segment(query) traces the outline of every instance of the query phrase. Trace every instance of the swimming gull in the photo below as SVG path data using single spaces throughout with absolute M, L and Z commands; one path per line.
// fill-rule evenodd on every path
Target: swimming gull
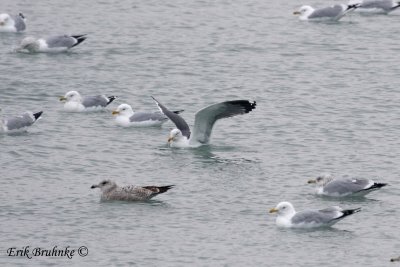
M 355 9 L 360 5 L 358 4 L 349 5 L 341 4 L 331 6 L 327 7 L 318 9 L 314 9 L 313 7 L 306 5 L 302 6 L 299 10 L 294 12 L 293 14 L 295 15 L 299 15 L 299 19 L 302 20 L 330 20 L 337 21 L 339 20 L 345 15 L 349 12 L 354 10 Z
M 86 39 L 85 35 L 76 35 L 72 36 L 66 35 L 59 35 L 61 36 L 56 36 L 45 38 L 39 38 L 39 39 L 32 37 L 27 37 L 22 40 L 20 47 L 15 50 L 19 52 L 27 51 L 31 53 L 37 53 L 41 52 L 48 53 L 54 53 L 65 52 L 74 47 L 78 45 Z
M 352 0 L 348 3 L 351 4 L 359 4 L 359 9 L 358 7 L 357 12 L 368 13 L 379 13 L 388 14 L 393 11 L 400 7 L 400 1 L 386 0 L 358 0 L 354 1 Z
M 101 192 L 101 200 L 111 200 L 134 201 L 144 201 L 149 200 L 154 197 L 171 189 L 175 185 L 161 186 L 147 186 L 139 187 L 130 185 L 130 186 L 119 187 L 115 182 L 109 180 L 105 180 L 96 185 L 92 185 L 90 189 L 100 188 Z
M 168 121 L 168 117 L 163 114 L 159 112 L 134 112 L 131 106 L 127 104 L 122 104 L 117 107 L 118 108 L 111 113 L 117 116 L 115 120 L 117 124 L 124 127 L 135 126 L 141 127 L 152 126 L 160 126 L 167 121 Z M 174 113 L 178 114 L 183 111 L 181 110 L 177 111 L 174 111 Z
M 400 261 L 400 256 L 396 258 L 393 258 L 390 260 L 391 262 Z
M 316 184 L 316 190 L 317 194 L 322 195 L 335 197 L 358 196 L 364 196 L 369 193 L 373 191 L 377 190 L 387 185 L 386 183 L 378 183 L 373 181 L 369 179 L 359 178 L 335 179 L 332 175 L 328 174 L 324 174 L 319 176 L 315 179 L 311 179 L 307 182 L 310 184 Z
M 21 32 L 25 30 L 26 26 L 25 21 L 26 21 L 25 17 L 21 12 L 17 15 L 13 16 L 5 13 L 1 14 L 0 15 L 0 32 Z
M 26 112 L 19 116 L 5 118 L 1 120 L 0 121 L 0 129 L 4 132 L 16 132 L 25 131 L 27 127 L 28 127 L 35 123 L 41 116 L 43 112 L 42 111 L 35 113 L 29 112 L 31 111 L 26 111 Z
M 343 210 L 339 207 L 335 206 L 320 210 L 309 210 L 300 212 L 296 212 L 292 204 L 288 202 L 280 202 L 276 207 L 271 209 L 269 212 L 278 214 L 276 221 L 277 226 L 281 227 L 292 228 L 306 228 L 325 227 L 329 227 L 333 225 L 344 218 L 360 211 L 360 208 Z
M 161 111 L 164 114 L 176 125 L 177 129 L 173 129 L 170 133 L 168 141 L 172 147 L 197 147 L 209 143 L 212 130 L 215 123 L 219 119 L 231 117 L 242 114 L 248 113 L 256 108 L 256 102 L 251 103 L 249 100 L 241 100 L 227 101 L 208 106 L 202 109 L 196 113 L 193 133 L 191 133 L 189 126 L 183 118 L 177 114 L 173 113 L 153 97 Z
M 59 100 L 65 102 L 64 107 L 65 111 L 75 112 L 90 111 L 94 111 L 102 109 L 114 101 L 117 98 L 114 96 L 110 96 L 108 97 L 104 95 L 89 96 L 83 97 L 76 91 L 69 91 L 63 96 L 59 98 Z

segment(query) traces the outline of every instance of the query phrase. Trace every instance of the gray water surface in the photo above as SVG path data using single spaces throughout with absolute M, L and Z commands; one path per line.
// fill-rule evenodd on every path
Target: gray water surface
M 400 22 L 400 10 L 390 15 L 366 16 L 354 14 L 337 23 L 300 22 L 291 13 L 302 4 L 297 1 L 268 1 L 254 0 L 232 1 L 127 1 L 54 1 L 2 0 L 2 11 L 12 13 L 23 12 L 28 19 L 26 34 L 0 34 L 0 104 L 3 116 L 16 115 L 26 110 L 44 111 L 43 118 L 26 133 L 0 136 L 0 265 L 5 266 L 50 266 L 54 265 L 95 266 L 354 266 L 393 266 L 389 259 L 400 254 L 398 218 L 399 189 L 400 77 L 398 26 Z M 169 149 L 166 144 L 168 133 L 174 126 L 169 122 L 160 128 L 122 128 L 115 125 L 110 111 L 121 103 L 130 103 L 135 110 L 153 111 L 156 107 L 150 96 L 154 96 L 170 109 L 186 109 L 182 116 L 193 126 L 195 111 L 213 103 L 234 99 L 257 100 L 257 108 L 251 113 L 218 122 L 213 132 L 211 145 L 195 149 Z M 362 207 L 361 212 L 338 223 L 332 229 L 305 231 L 276 228 L 274 216 L 266 212 L 283 200 L 292 202 L 297 210 L 338 205 L 348 208 Z M 361 177 L 377 179 L 390 185 L 362 199 L 339 200 L 316 197 L 306 181 L 323 172 L 329 172 L 339 177 Z M 176 184 L 175 188 L 147 203 L 100 202 L 99 192 L 89 188 L 107 177 L 122 185 L 161 185 Z M 53 55 L 43 54 L 17 54 L 12 51 L 25 36 L 47 36 L 65 34 L 88 34 L 88 39 L 69 53 Z M 104 94 L 120 96 L 104 113 L 65 113 L 57 97 L 76 89 L 84 95 Z M 86 246 L 90 253 L 85 257 L 9 257 L 6 250 L 11 247 L 52 248 L 56 245 L 61 248 Z M 309 4 L 325 6 L 326 0 Z

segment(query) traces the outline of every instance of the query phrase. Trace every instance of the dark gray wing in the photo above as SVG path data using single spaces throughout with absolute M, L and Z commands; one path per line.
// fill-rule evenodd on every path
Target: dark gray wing
M 16 31 L 24 31 L 26 29 L 26 25 L 24 19 L 24 17 L 22 13 L 19 13 L 19 14 L 12 17 L 14 21 L 16 29 L 18 30 Z
M 158 106 L 161 112 L 171 120 L 182 133 L 182 135 L 188 138 L 189 139 L 191 134 L 189 126 L 183 118 L 177 114 L 169 110 L 163 105 L 153 97 L 152 97 Z
M 164 121 L 169 119 L 164 115 L 160 113 L 156 112 L 158 113 L 139 112 L 135 112 L 129 119 L 130 119 L 130 122 L 134 122 L 153 121 Z
M 334 220 L 341 216 L 339 215 L 337 210 L 335 209 L 336 210 L 324 209 L 326 210 L 316 211 L 307 211 L 299 212 L 294 215 L 292 219 L 292 223 L 295 224 L 306 224 L 310 223 L 321 224 L 328 224 L 333 220 Z
M 97 106 L 105 107 L 108 105 L 109 101 L 109 100 L 106 96 L 102 95 L 98 95 L 96 96 L 90 96 L 84 97 L 82 101 L 82 105 L 87 108 L 90 107 L 99 107 Z
M 63 47 L 70 48 L 74 46 L 78 41 L 73 37 L 66 35 L 61 35 L 59 36 L 55 36 L 47 38 L 45 40 L 46 43 L 49 48 L 58 48 Z
M 248 113 L 253 110 L 256 106 L 256 102 L 251 103 L 247 100 L 236 100 L 232 101 L 227 101 L 212 105 L 202 109 L 196 113 L 195 117 L 195 121 L 193 135 L 191 141 L 198 142 L 204 144 L 209 142 L 210 136 L 214 125 L 217 120 L 224 118 L 232 117 L 238 115 Z
M 314 12 L 308 17 L 309 19 L 316 18 L 320 18 L 327 17 L 334 18 L 340 15 L 341 15 L 341 13 L 345 11 L 341 5 L 336 5 L 332 6 L 319 9 L 314 10 Z
M 346 194 L 350 194 L 358 192 L 363 190 L 374 184 L 373 182 L 367 179 L 335 179 L 330 182 L 324 186 L 324 192 L 331 194 L 339 194 L 341 195 Z
M 31 126 L 36 120 L 35 116 L 31 113 L 29 112 L 27 112 L 17 117 L 6 118 L 4 121 L 5 125 L 9 131 L 14 130 L 20 129 L 26 127 Z

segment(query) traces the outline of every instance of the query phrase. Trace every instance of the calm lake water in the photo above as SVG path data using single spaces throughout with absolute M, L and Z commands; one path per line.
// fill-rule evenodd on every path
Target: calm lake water
M 337 23 L 318 23 L 300 22 L 291 13 L 302 4 L 298 1 L 267 1 L 255 0 L 233 1 L 128 1 L 60 1 L 2 0 L 2 12 L 10 13 L 23 12 L 28 21 L 26 34 L 0 34 L 0 104 L 3 116 L 16 115 L 26 110 L 44 111 L 43 118 L 26 133 L 15 135 L 0 135 L 0 266 L 37 266 L 67 265 L 84 266 L 372 266 L 395 266 L 388 259 L 400 255 L 399 221 L 400 93 L 399 34 L 400 10 L 390 15 L 365 16 L 354 14 Z M 186 109 L 182 116 L 192 125 L 196 111 L 210 104 L 226 100 L 241 99 L 257 100 L 258 106 L 252 113 L 218 122 L 214 130 L 211 145 L 195 149 L 169 149 L 166 144 L 168 134 L 173 125 L 169 122 L 160 128 L 122 128 L 115 125 L 111 112 L 119 103 L 130 103 L 135 110 L 147 111 L 158 110 L 150 96 L 154 96 L 170 109 Z M 297 210 L 324 208 L 335 204 L 348 208 L 362 207 L 362 211 L 325 230 L 303 231 L 276 228 L 274 216 L 266 212 L 282 200 L 291 201 Z M 306 180 L 327 171 L 339 177 L 361 177 L 377 179 L 390 185 L 362 199 L 339 200 L 316 197 Z M 175 188 L 147 203 L 100 202 L 99 192 L 89 188 L 107 177 L 122 185 L 161 185 L 176 184 Z M 88 34 L 88 39 L 70 53 L 56 55 L 40 54 L 34 55 L 13 53 L 13 49 L 26 36 L 47 36 L 65 34 Z M 84 95 L 104 94 L 120 96 L 105 112 L 72 114 L 64 112 L 57 96 L 76 89 Z M 65 257 L 7 257 L 7 250 L 12 247 L 21 249 L 27 246 L 49 249 L 87 246 L 89 253 L 85 258 L 75 254 L 71 260 Z M 327 1 L 310 1 L 312 5 L 327 6 Z

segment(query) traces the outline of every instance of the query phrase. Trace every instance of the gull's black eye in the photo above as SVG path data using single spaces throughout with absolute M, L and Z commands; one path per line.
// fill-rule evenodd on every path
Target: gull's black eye
M 107 181 L 105 181 L 100 184 L 104 185 L 107 184 Z

